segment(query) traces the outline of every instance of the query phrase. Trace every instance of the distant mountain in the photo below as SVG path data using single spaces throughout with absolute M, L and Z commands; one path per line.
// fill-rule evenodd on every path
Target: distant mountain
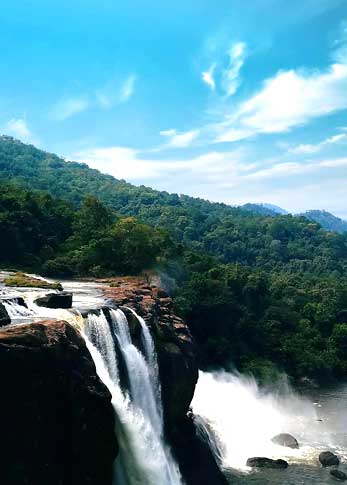
M 289 212 L 282 208 L 276 205 L 267 203 L 263 203 L 258 205 L 269 209 L 278 214 L 283 215 L 288 215 L 289 213 Z
M 325 230 L 341 233 L 347 232 L 347 221 L 343 220 L 324 210 L 310 210 L 306 212 L 298 215 L 305 217 L 310 220 L 319 223 Z
M 264 216 L 269 216 L 273 217 L 279 215 L 287 215 L 288 213 L 287 211 L 275 205 L 271 204 L 263 203 L 259 204 L 253 203 L 248 203 L 239 207 L 242 209 L 252 213 Z
M 297 217 L 303 217 L 319 224 L 327 231 L 333 231 L 339 233 L 343 233 L 347 232 L 347 221 L 343 220 L 324 210 L 309 210 L 304 213 L 296 214 Z M 275 205 L 266 203 L 258 204 L 248 203 L 240 206 L 241 209 L 257 215 L 268 217 L 275 217 L 281 215 L 288 215 L 288 212 L 281 208 Z

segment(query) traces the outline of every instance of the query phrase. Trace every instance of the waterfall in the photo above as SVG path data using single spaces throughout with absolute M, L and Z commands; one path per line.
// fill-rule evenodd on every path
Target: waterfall
M 34 315 L 33 311 L 24 306 L 19 304 L 17 299 L 13 299 L 9 300 L 5 300 L 2 302 L 11 320 L 14 319 L 24 317 L 29 317 Z
M 159 399 L 160 389 L 154 345 L 149 331 L 143 320 L 138 317 L 141 328 L 141 337 L 144 350 L 144 355 L 132 344 L 127 318 L 121 310 L 110 310 L 110 323 L 102 311 L 99 315 L 89 314 L 85 335 L 86 342 L 95 363 L 99 376 L 110 390 L 116 418 L 116 432 L 120 447 L 120 451 L 115 464 L 115 479 L 117 484 L 126 485 L 181 485 L 180 474 L 171 454 L 164 441 L 161 403 Z M 129 390 L 121 389 L 117 351 L 121 354 L 129 382 Z
M 271 458 L 284 458 L 288 461 L 316 462 L 317 458 L 317 452 L 312 446 L 321 432 L 313 404 L 307 400 L 293 393 L 285 383 L 277 392 L 267 392 L 259 388 L 254 378 L 222 372 L 209 373 L 201 371 L 192 404 L 195 419 L 200 437 L 208 443 L 222 469 L 234 469 L 247 471 L 246 463 L 248 458 L 256 456 L 263 456 Z M 300 443 L 300 449 L 283 448 L 270 440 L 279 433 L 292 433 Z

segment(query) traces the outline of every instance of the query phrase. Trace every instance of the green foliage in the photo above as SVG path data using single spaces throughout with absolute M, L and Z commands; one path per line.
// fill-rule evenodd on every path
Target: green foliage
M 4 237 L 0 239 L 0 263 L 4 265 L 13 264 L 39 271 L 51 276 L 65 276 L 84 275 L 103 276 L 109 274 L 134 274 L 158 264 L 163 264 L 167 258 L 175 255 L 176 247 L 164 230 L 156 230 L 132 218 L 118 218 L 95 198 L 87 197 L 79 210 L 75 210 L 65 202 L 40 192 L 30 192 L 11 185 L 0 185 L 0 230 Z M 16 277 L 8 280 L 8 284 L 24 286 L 23 278 L 16 274 Z
M 0 185 L 0 229 L 1 233 L 0 244 L 0 257 L 3 262 L 34 266 L 32 264 L 52 255 L 58 247 L 71 233 L 71 227 L 73 212 L 67 203 L 60 200 L 55 200 L 48 194 L 24 191 L 12 185 Z
M 267 381 L 279 371 L 284 371 L 295 378 L 307 376 L 322 380 L 336 376 L 345 375 L 347 371 L 347 323 L 335 323 L 347 317 L 347 302 L 346 298 L 347 282 L 345 278 L 317 278 L 309 274 L 267 273 L 233 264 L 222 264 L 215 260 L 206 260 L 188 255 L 184 261 L 188 276 L 184 284 L 180 285 L 175 298 L 176 311 L 186 319 L 193 334 L 197 340 L 200 353 L 200 365 L 204 367 L 222 366 L 228 368 L 231 363 L 244 372 L 251 372 L 263 381 Z

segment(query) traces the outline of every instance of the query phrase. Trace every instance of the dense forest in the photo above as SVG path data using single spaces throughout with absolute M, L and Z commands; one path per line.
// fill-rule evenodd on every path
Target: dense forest
M 66 162 L 58 157 L 7 137 L 0 137 L 0 229 L 3 236 L 0 240 L 0 262 L 2 267 L 15 266 L 36 271 L 57 277 L 72 276 L 106 276 L 118 274 L 132 274 L 151 269 L 166 275 L 173 283 L 176 311 L 184 316 L 199 345 L 200 363 L 204 368 L 234 366 L 240 370 L 251 372 L 263 379 L 271 378 L 283 370 L 296 379 L 304 376 L 322 379 L 347 375 L 347 235 L 325 231 L 319 224 L 304 217 L 262 215 L 221 204 L 131 185 L 78 163 Z

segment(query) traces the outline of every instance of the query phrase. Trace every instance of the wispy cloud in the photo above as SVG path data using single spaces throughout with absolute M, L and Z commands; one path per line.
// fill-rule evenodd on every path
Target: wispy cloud
M 107 83 L 101 88 L 97 89 L 95 94 L 97 102 L 100 107 L 105 109 L 109 109 L 123 103 L 127 102 L 133 95 L 135 91 L 135 86 L 137 78 L 133 73 L 121 81 L 117 78 L 111 80 Z
M 193 130 L 179 133 L 174 128 L 169 130 L 165 130 L 160 132 L 160 134 L 168 139 L 167 143 L 159 148 L 182 148 L 190 146 L 195 139 L 199 136 L 199 130 Z
M 67 98 L 62 99 L 56 103 L 51 112 L 51 117 L 57 121 L 64 121 L 69 118 L 75 115 L 84 111 L 89 107 L 90 103 L 87 97 L 73 97 Z
M 88 93 L 88 95 L 83 96 L 65 97 L 59 100 L 53 107 L 50 114 L 51 118 L 57 121 L 64 121 L 76 115 L 85 111 L 90 108 L 98 107 L 104 109 L 109 109 L 126 102 L 133 96 L 135 90 L 136 76 L 132 74 L 122 80 L 114 79 L 105 84 L 102 88 L 97 89 L 94 93 Z
M 181 178 L 187 182 L 188 178 L 201 181 L 205 184 L 211 184 L 225 180 L 226 174 L 235 176 L 237 173 L 243 174 L 253 169 L 256 165 L 244 163 L 241 150 L 230 151 L 226 153 L 212 152 L 188 159 L 161 159 L 157 160 L 142 157 L 140 151 L 125 147 L 108 147 L 104 148 L 93 148 L 76 153 L 71 158 L 87 163 L 90 166 L 111 174 L 118 178 L 123 178 L 133 181 L 142 181 L 148 179 L 153 180 L 157 178 L 166 178 L 173 175 L 177 179 Z
M 237 90 L 241 82 L 240 77 L 240 71 L 244 63 L 246 52 L 246 44 L 242 42 L 237 42 L 231 46 L 228 54 L 229 60 L 227 68 L 223 71 L 222 78 L 222 84 L 227 97 L 232 96 Z
M 327 146 L 337 144 L 341 142 L 347 142 L 347 134 L 343 133 L 342 134 L 338 134 L 328 138 L 316 144 L 301 144 L 297 146 L 289 148 L 288 152 L 295 154 L 310 154 L 317 153 Z
M 119 99 L 120 97 L 120 102 L 125 102 L 133 96 L 134 90 L 135 85 L 136 77 L 135 75 L 130 75 L 124 82 L 121 88 Z
M 272 78 L 265 81 L 261 90 L 256 94 L 242 103 L 233 114 L 226 114 L 225 119 L 212 127 L 216 133 L 215 141 L 220 142 L 241 140 L 260 133 L 278 133 L 285 132 L 296 126 L 305 124 L 312 119 L 332 113 L 346 108 L 347 76 L 347 61 L 346 64 L 334 64 L 325 72 L 314 71 L 308 72 L 292 70 L 279 72 Z
M 213 75 L 214 77 L 214 73 L 216 66 L 216 65 L 214 62 L 207 71 L 203 71 L 201 75 L 202 76 L 202 80 L 210 87 L 212 91 L 214 91 L 216 87 L 216 84 Z
M 201 75 L 202 80 L 209 86 L 212 91 L 215 91 L 217 87 L 217 83 L 220 92 L 227 97 L 232 96 L 237 90 L 241 83 L 240 72 L 246 57 L 246 43 L 242 42 L 234 42 L 225 50 L 225 46 L 221 47 L 217 53 L 215 48 L 213 51 L 214 58 L 207 70 L 202 72 Z

